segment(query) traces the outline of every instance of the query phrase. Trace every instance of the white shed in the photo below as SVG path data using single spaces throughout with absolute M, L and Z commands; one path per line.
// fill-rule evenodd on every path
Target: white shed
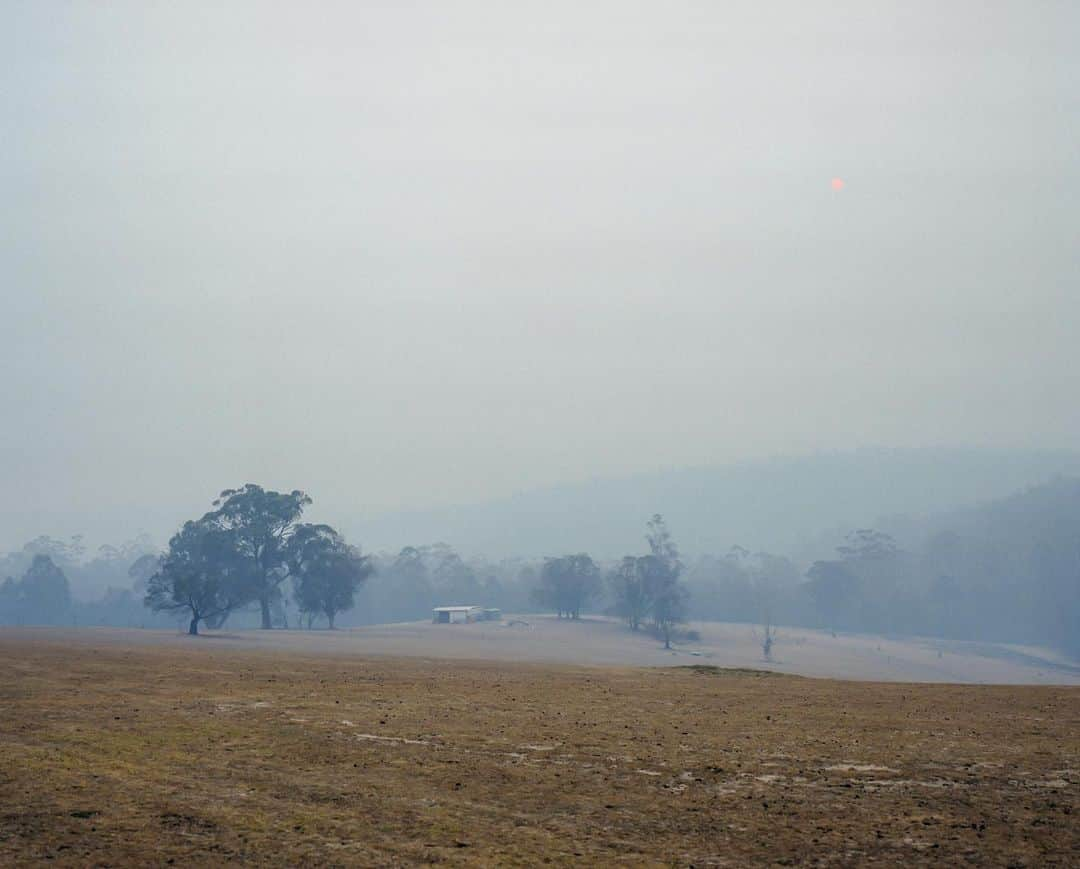
M 447 606 L 433 608 L 433 623 L 464 623 L 478 621 L 483 619 L 484 609 L 479 606 Z

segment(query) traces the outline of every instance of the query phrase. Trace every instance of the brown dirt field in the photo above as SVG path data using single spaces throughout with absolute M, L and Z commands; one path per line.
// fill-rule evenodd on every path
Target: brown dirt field
M 157 646 L 65 641 L 61 634 L 0 630 L 0 864 L 218 864 L 230 859 L 281 865 L 390 865 L 432 862 L 499 866 L 556 863 L 639 865 L 864 864 L 1080 865 L 1076 791 L 1080 758 L 1080 688 L 855 683 L 706 668 L 631 669 L 466 661 L 347 657 L 191 643 Z

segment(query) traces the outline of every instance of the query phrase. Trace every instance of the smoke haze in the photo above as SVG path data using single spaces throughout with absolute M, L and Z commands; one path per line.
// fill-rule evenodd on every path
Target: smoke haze
M 141 528 L 163 538 L 225 486 L 250 481 L 313 492 L 318 514 L 346 520 L 483 500 L 590 479 L 868 445 L 1072 448 L 1080 433 L 1076 202 L 1080 189 L 1080 56 L 1076 51 L 1080 10 L 1074 3 L 494 4 L 41 3 L 8 1 L 0 30 L 0 361 L 0 477 L 7 483 L 0 544 L 13 548 L 37 533 L 119 539 Z

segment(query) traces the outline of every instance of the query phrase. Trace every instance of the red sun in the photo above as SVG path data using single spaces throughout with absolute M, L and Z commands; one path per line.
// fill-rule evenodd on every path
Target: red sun
M 844 180 L 838 177 L 834 177 L 831 181 L 831 186 L 834 191 L 841 191 L 846 186 Z

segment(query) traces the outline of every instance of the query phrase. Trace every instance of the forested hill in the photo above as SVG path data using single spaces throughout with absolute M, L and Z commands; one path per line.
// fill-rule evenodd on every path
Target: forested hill
M 685 553 L 724 552 L 734 544 L 774 551 L 797 551 L 810 556 L 806 542 L 822 539 L 823 532 L 861 527 L 888 516 L 938 514 L 1004 496 L 1063 474 L 1080 474 L 1080 452 L 960 449 L 876 450 L 869 449 L 702 468 L 666 471 L 618 479 L 605 479 L 520 494 L 506 499 L 476 505 L 395 514 L 347 523 L 350 533 L 369 547 L 389 551 L 418 541 L 445 540 L 466 552 L 481 552 L 494 557 L 588 551 L 599 557 L 614 557 L 642 548 L 641 525 L 650 514 L 664 513 Z

